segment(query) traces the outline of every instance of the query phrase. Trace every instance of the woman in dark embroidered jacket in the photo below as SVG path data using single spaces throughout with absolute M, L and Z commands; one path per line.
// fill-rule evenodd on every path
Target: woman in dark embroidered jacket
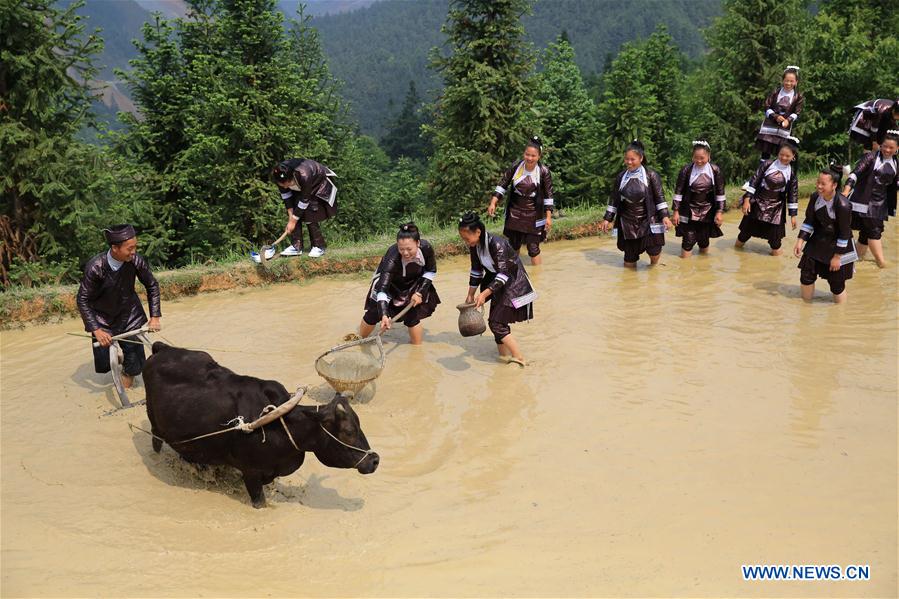
M 298 223 L 305 224 L 309 233 L 311 248 L 308 255 L 313 258 L 323 256 L 327 244 L 321 231 L 320 223 L 335 216 L 337 212 L 336 194 L 337 188 L 332 180 L 337 175 L 324 165 L 313 160 L 296 158 L 283 161 L 273 169 L 272 178 L 278 186 L 288 215 L 288 220 L 285 230 L 291 234 L 291 245 L 279 254 L 283 256 L 299 256 L 304 252 L 303 232 Z
M 493 218 L 498 202 L 506 197 L 504 234 L 517 253 L 524 244 L 533 265 L 541 265 L 540 243 L 545 240 L 547 231 L 552 228 L 552 212 L 554 203 L 552 177 L 549 169 L 539 161 L 542 155 L 542 146 L 539 138 L 533 137 L 526 146 L 522 159 L 512 164 L 505 172 L 495 190 L 488 208 L 488 214 Z
M 359 328 L 359 336 L 367 337 L 379 322 L 382 331 L 391 328 L 390 319 L 395 316 L 409 303 L 414 307 L 399 320 L 408 327 L 410 342 L 414 345 L 421 344 L 423 337 L 422 320 L 432 315 L 440 300 L 433 284 L 437 274 L 436 259 L 434 249 L 428 241 L 421 239 L 417 226 L 410 222 L 401 226 L 396 237 L 396 243 L 389 247 L 373 276 L 365 302 L 365 313 Z
M 853 242 L 850 224 L 851 212 L 849 201 L 837 191 L 843 169 L 838 165 L 833 165 L 819 174 L 816 184 L 816 191 L 810 199 L 793 253 L 799 258 L 801 293 L 803 300 L 812 301 L 815 282 L 819 277 L 828 281 L 835 303 L 842 303 L 846 301 L 845 281 L 853 277 L 854 262 L 858 259 Z
M 500 358 L 525 366 L 525 360 L 520 351 L 517 341 L 511 333 L 510 323 L 530 320 L 533 316 L 533 302 L 537 297 L 518 254 L 503 237 L 488 234 L 484 224 L 476 214 L 468 213 L 459 221 L 459 234 L 470 250 L 471 269 L 466 303 L 474 303 L 478 308 L 490 300 L 488 325 L 494 336 Z
M 690 257 L 694 245 L 698 244 L 702 254 L 708 253 L 711 238 L 717 238 L 723 235 L 720 226 L 722 222 L 726 198 L 724 177 L 718 166 L 710 162 L 710 145 L 704 140 L 693 141 L 692 162 L 684 167 L 678 175 L 673 200 L 673 211 L 676 235 L 682 238 L 681 258 Z
M 799 72 L 799 67 L 791 65 L 784 69 L 781 86 L 773 91 L 764 101 L 764 117 L 756 139 L 756 148 L 761 152 L 761 161 L 769 160 L 777 152 L 784 139 L 792 135 L 792 127 L 801 114 L 805 98 L 797 88 Z
M 879 267 L 883 268 L 887 265 L 881 240 L 885 221 L 891 216 L 895 216 L 897 199 L 897 181 L 899 181 L 899 162 L 896 157 L 899 146 L 899 130 L 887 130 L 878 150 L 864 154 L 849 177 L 842 193 L 851 199 L 852 213 L 852 229 L 859 230 L 858 247 L 859 259 L 863 259 L 869 247 Z
M 603 231 L 610 231 L 614 223 L 617 228 L 617 248 L 624 252 L 624 266 L 634 269 L 641 254 L 645 252 L 649 255 L 651 265 L 658 264 L 665 241 L 664 233 L 672 227 L 667 204 L 662 189 L 661 178 L 657 172 L 645 167 L 645 152 L 643 144 L 635 139 L 627 146 L 624 157 L 625 170 L 619 173 L 614 182 L 610 200 L 601 226 Z
M 855 105 L 856 112 L 850 124 L 849 135 L 852 140 L 862 144 L 867 151 L 877 151 L 883 143 L 888 131 L 899 129 L 899 99 L 874 99 Z
M 769 244 L 771 256 L 782 255 L 782 240 L 786 235 L 786 215 L 789 214 L 792 230 L 797 227 L 798 201 L 798 178 L 795 166 L 795 161 L 798 151 L 798 139 L 790 137 L 784 140 L 776 158 L 762 161 L 755 175 L 745 187 L 746 191 L 742 199 L 742 209 L 744 216 L 739 226 L 740 232 L 734 246 L 741 249 L 749 239 L 753 237 L 765 239 Z

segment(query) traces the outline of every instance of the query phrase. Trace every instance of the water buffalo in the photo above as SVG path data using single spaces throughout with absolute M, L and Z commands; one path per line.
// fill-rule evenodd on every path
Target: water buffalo
M 241 470 L 253 507 L 265 507 L 263 485 L 271 483 L 276 477 L 289 475 L 301 466 L 307 451 L 313 452 L 319 461 L 329 467 L 354 468 L 364 475 L 374 472 L 379 464 L 379 456 L 372 452 L 355 413 L 346 398 L 338 395 L 326 406 L 297 406 L 283 417 L 293 442 L 278 419 L 251 433 L 234 431 L 184 443 L 182 441 L 226 428 L 225 424 L 240 415 L 248 423 L 256 419 L 266 406 L 283 404 L 291 395 L 279 382 L 239 375 L 218 364 L 205 352 L 180 349 L 157 341 L 143 370 L 147 413 L 152 427 L 154 451 L 160 452 L 163 439 L 187 461 L 200 464 L 229 465 Z

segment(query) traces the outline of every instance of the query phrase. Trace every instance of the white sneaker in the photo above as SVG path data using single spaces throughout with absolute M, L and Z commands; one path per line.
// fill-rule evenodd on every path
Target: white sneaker
M 309 257 L 316 258 L 322 256 L 325 252 L 325 250 L 321 248 L 316 247 L 312 247 L 314 248 L 311 248 L 308 254 Z
M 265 250 L 265 256 L 266 260 L 272 259 L 276 252 L 275 248 L 270 248 Z M 261 263 L 262 261 L 260 256 L 258 252 L 250 251 L 250 256 L 253 261 L 257 263 Z
M 303 253 L 303 251 L 294 247 L 293 245 L 289 245 L 285 250 L 281 251 L 280 255 L 288 257 L 297 256 L 301 256 Z

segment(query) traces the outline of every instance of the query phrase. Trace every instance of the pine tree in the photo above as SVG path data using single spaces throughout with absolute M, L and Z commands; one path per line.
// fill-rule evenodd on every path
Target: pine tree
M 443 92 L 434 105 L 435 123 L 432 129 L 435 150 L 429 176 L 430 196 L 438 215 L 445 218 L 467 209 L 482 208 L 502 168 L 520 154 L 534 123 L 533 113 L 527 105 L 529 86 L 528 77 L 533 61 L 531 48 L 523 40 L 524 32 L 520 17 L 531 10 L 527 0 L 453 0 L 443 32 L 449 37 L 450 54 L 446 57 L 436 50 L 432 54 L 432 65 L 441 75 L 445 84 Z
M 5 2 L 0 7 L 0 110 L 0 200 L 3 214 L 0 219 L 0 281 L 4 286 L 14 282 L 30 285 L 48 277 L 57 279 L 77 273 L 79 248 L 98 236 L 99 230 L 94 227 L 101 216 L 94 205 L 91 189 L 99 177 L 101 157 L 99 150 L 78 141 L 75 136 L 83 126 L 95 124 L 89 111 L 93 92 L 90 84 L 96 72 L 92 62 L 102 49 L 102 40 L 94 35 L 85 35 L 81 18 L 75 12 L 84 4 L 75 2 L 63 11 L 51 0 L 31 0 L 27 2 Z
M 421 110 L 421 99 L 418 94 L 414 81 L 410 80 L 409 88 L 400 111 L 389 128 L 381 143 L 383 148 L 392 159 L 396 159 L 402 156 L 415 160 L 424 161 L 430 152 L 428 140 L 422 136 L 422 127 L 424 120 Z
M 644 41 L 625 45 L 604 77 L 602 102 L 599 106 L 599 116 L 602 132 L 601 168 L 608 182 L 621 168 L 623 150 L 632 139 L 639 139 L 646 146 L 648 162 L 665 177 L 673 177 L 680 159 L 686 134 L 683 130 L 683 79 L 680 54 L 664 27 L 661 27 Z
M 188 229 L 188 217 L 177 187 L 173 184 L 174 158 L 187 147 L 186 127 L 192 99 L 186 75 L 188 58 L 177 38 L 185 33 L 178 25 L 209 31 L 209 16 L 197 10 L 195 19 L 191 24 L 166 21 L 157 13 L 142 27 L 143 41 L 134 42 L 141 57 L 130 62 L 132 71 L 116 71 L 116 75 L 128 84 L 135 104 L 140 110 L 140 116 L 130 113 L 120 113 L 119 117 L 126 129 L 111 135 L 116 152 L 131 163 L 142 167 L 145 173 L 156 183 L 157 209 L 157 220 L 153 229 L 159 244 L 160 256 L 166 263 L 182 253 L 186 241 L 176 232 Z M 205 48 L 211 49 L 211 41 Z
M 544 161 L 551 167 L 557 206 L 578 204 L 595 200 L 599 191 L 599 173 L 598 165 L 599 149 L 597 109 L 587 93 L 580 71 L 575 62 L 574 50 L 562 32 L 555 44 L 550 45 L 542 56 L 543 69 L 535 78 L 533 108 L 540 124 L 539 129 L 544 145 Z

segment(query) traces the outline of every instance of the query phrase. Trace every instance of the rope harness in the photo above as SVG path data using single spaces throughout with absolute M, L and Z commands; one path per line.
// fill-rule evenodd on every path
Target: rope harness
M 249 423 L 240 415 L 221 425 L 229 427 L 227 428 L 179 441 L 168 441 L 138 426 L 128 423 L 129 429 L 141 431 L 158 440 L 166 443 L 171 446 L 190 443 L 198 440 L 236 431 L 240 431 L 249 434 L 258 429 L 262 430 L 264 444 L 266 440 L 263 427 L 277 419 L 281 422 L 283 428 L 292 446 L 299 452 L 304 452 L 299 448 L 283 417 L 295 408 L 305 394 L 308 387 L 304 386 L 299 388 L 286 402 L 278 406 L 271 404 L 265 406 L 257 419 Z M 319 423 L 320 429 L 342 446 L 362 453 L 361 458 L 352 466 L 355 468 L 370 455 L 376 453 L 372 450 L 359 448 L 344 442 Z M 321 406 L 316 405 L 316 413 Z

